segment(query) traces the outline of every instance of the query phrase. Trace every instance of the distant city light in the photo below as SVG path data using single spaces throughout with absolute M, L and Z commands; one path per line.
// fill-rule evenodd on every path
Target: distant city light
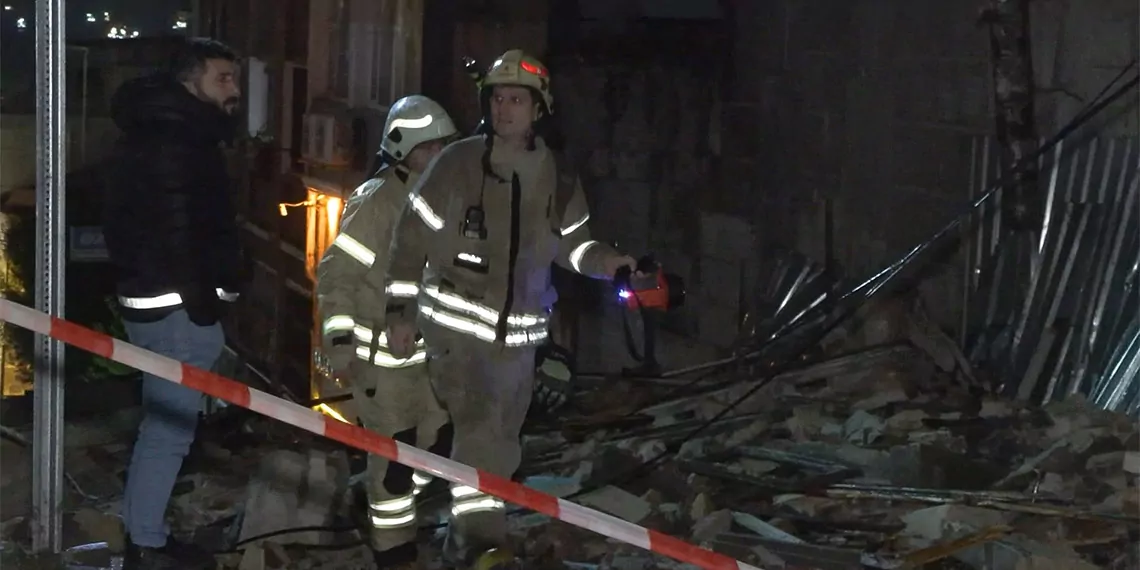
M 176 13 L 175 20 L 172 26 L 172 29 L 177 30 L 184 30 L 188 29 L 189 25 L 189 13 L 184 11 L 180 11 Z
M 92 13 L 87 13 L 86 16 L 86 21 L 91 23 L 96 22 L 96 18 L 94 14 Z
M 118 39 L 135 38 L 139 37 L 140 33 L 138 30 L 132 30 L 124 26 L 114 26 L 108 31 L 107 38 L 114 39 Z
M 103 17 L 105 22 L 109 22 L 110 20 L 110 16 L 109 12 L 103 12 Z
M 17 19 L 16 26 L 21 29 L 27 28 L 27 23 L 25 17 L 21 17 Z
M 3 7 L 5 11 L 9 11 L 13 9 L 14 8 L 10 5 L 4 5 L 4 7 Z

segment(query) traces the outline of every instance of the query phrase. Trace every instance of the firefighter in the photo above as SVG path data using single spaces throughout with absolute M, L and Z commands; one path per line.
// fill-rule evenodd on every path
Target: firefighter
M 434 397 L 425 367 L 426 354 L 423 340 L 414 341 L 410 350 L 398 356 L 391 354 L 383 327 L 385 300 L 384 282 L 390 242 L 411 188 L 430 161 L 457 132 L 451 118 L 439 104 L 425 96 L 412 95 L 395 102 L 387 117 L 379 155 L 381 169 L 353 192 L 347 203 L 339 233 L 319 264 L 317 287 L 322 338 L 320 398 L 352 394 L 352 400 L 331 406 L 342 421 L 355 423 L 399 441 L 425 448 L 432 446 L 448 419 Z M 417 560 L 415 495 L 431 481 L 429 477 L 377 455 L 369 455 L 367 485 L 371 531 L 370 541 L 379 568 L 415 566 Z
M 431 381 L 454 426 L 453 460 L 509 478 L 521 462 L 520 430 L 532 396 L 538 347 L 547 341 L 552 261 L 583 275 L 601 279 L 612 277 L 620 267 L 635 268 L 635 260 L 589 237 L 587 204 L 579 182 L 565 167 L 566 162 L 547 145 L 553 110 L 549 71 L 541 62 L 519 50 L 510 50 L 492 64 L 479 89 L 484 122 L 480 133 L 447 146 L 409 193 L 410 211 L 406 211 L 395 236 L 389 272 L 388 343 L 396 357 L 416 354 L 418 332 L 427 340 Z M 452 519 L 444 555 L 455 562 L 481 569 L 510 565 L 514 558 L 507 546 L 504 502 L 470 487 L 452 486 Z

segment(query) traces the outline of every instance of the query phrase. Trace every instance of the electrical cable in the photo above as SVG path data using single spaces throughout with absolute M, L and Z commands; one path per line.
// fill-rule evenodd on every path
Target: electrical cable
M 261 534 L 238 541 L 230 550 L 217 551 L 213 554 L 230 554 L 240 552 L 241 547 L 247 544 L 274 537 L 303 532 L 321 532 L 336 533 L 357 531 L 367 527 L 360 525 L 331 526 L 327 525 L 314 525 L 316 526 L 295 527 L 287 528 Z M 330 547 L 339 547 L 332 550 L 352 548 L 364 544 L 364 541 L 352 541 L 354 542 L 335 545 L 299 545 L 306 547 L 310 546 L 326 548 Z
M 1134 59 L 1093 98 L 1087 106 L 1030 156 L 1025 158 L 997 181 L 983 194 L 968 204 L 964 211 L 931 237 L 914 248 L 898 260 L 832 302 L 820 304 L 804 313 L 797 321 L 780 328 L 757 348 L 747 355 L 724 362 L 723 367 L 739 364 L 753 359 L 776 339 L 805 327 L 814 319 L 805 318 L 813 312 L 821 313 L 832 309 L 868 288 L 863 297 L 864 302 L 880 290 L 932 244 L 954 230 L 980 206 L 1008 184 L 1023 169 L 1033 164 L 1090 120 L 1132 89 L 1140 85 L 1140 73 L 1102 101 L 1098 101 L 1139 62 Z M 677 453 L 683 445 L 714 425 L 770 383 L 775 377 L 803 365 L 789 359 L 777 366 L 773 366 L 757 381 L 756 385 L 716 414 L 656 455 L 619 477 L 614 477 L 579 490 L 563 498 L 568 500 L 592 493 L 610 485 L 624 485 L 642 478 L 654 467 Z M 235 545 L 234 550 L 223 552 L 229 553 L 250 542 L 297 532 L 345 532 L 367 529 L 364 525 L 340 527 L 319 526 L 284 529 L 245 539 Z M 856 311 L 861 303 L 844 308 L 822 331 L 812 336 L 812 346 Z M 336 550 L 352 548 L 362 545 L 364 541 L 337 545 L 312 546 L 311 549 Z M 688 387 L 714 372 L 707 371 L 680 388 Z M 430 530 L 442 528 L 444 524 L 422 525 L 419 530 Z M 506 513 L 510 516 L 531 512 L 522 508 L 510 510 Z

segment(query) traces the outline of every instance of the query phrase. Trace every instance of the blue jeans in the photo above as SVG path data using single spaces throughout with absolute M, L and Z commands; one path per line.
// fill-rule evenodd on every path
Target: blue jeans
M 183 461 L 193 441 L 202 404 L 202 393 L 149 374 L 143 374 L 142 399 L 143 416 L 128 470 L 122 512 L 124 523 L 133 543 L 140 546 L 157 548 L 166 545 L 168 530 L 164 521 L 165 511 Z M 221 354 L 224 347 L 224 335 L 220 324 L 204 327 L 191 323 L 185 311 L 180 310 L 158 321 L 148 323 L 126 322 L 125 326 L 131 343 L 159 354 L 199 368 L 210 369 Z

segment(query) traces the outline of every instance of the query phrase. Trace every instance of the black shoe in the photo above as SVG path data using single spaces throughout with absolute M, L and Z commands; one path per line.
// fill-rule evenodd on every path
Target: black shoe
M 372 550 L 377 569 L 395 569 L 399 568 L 408 569 L 418 568 L 419 563 L 418 546 L 413 542 L 408 543 L 383 551 Z
M 123 570 L 213 570 L 216 566 L 216 561 L 213 555 L 195 546 L 176 543 L 169 539 L 167 546 L 159 548 L 144 547 L 133 544 L 128 538 L 124 557 Z

